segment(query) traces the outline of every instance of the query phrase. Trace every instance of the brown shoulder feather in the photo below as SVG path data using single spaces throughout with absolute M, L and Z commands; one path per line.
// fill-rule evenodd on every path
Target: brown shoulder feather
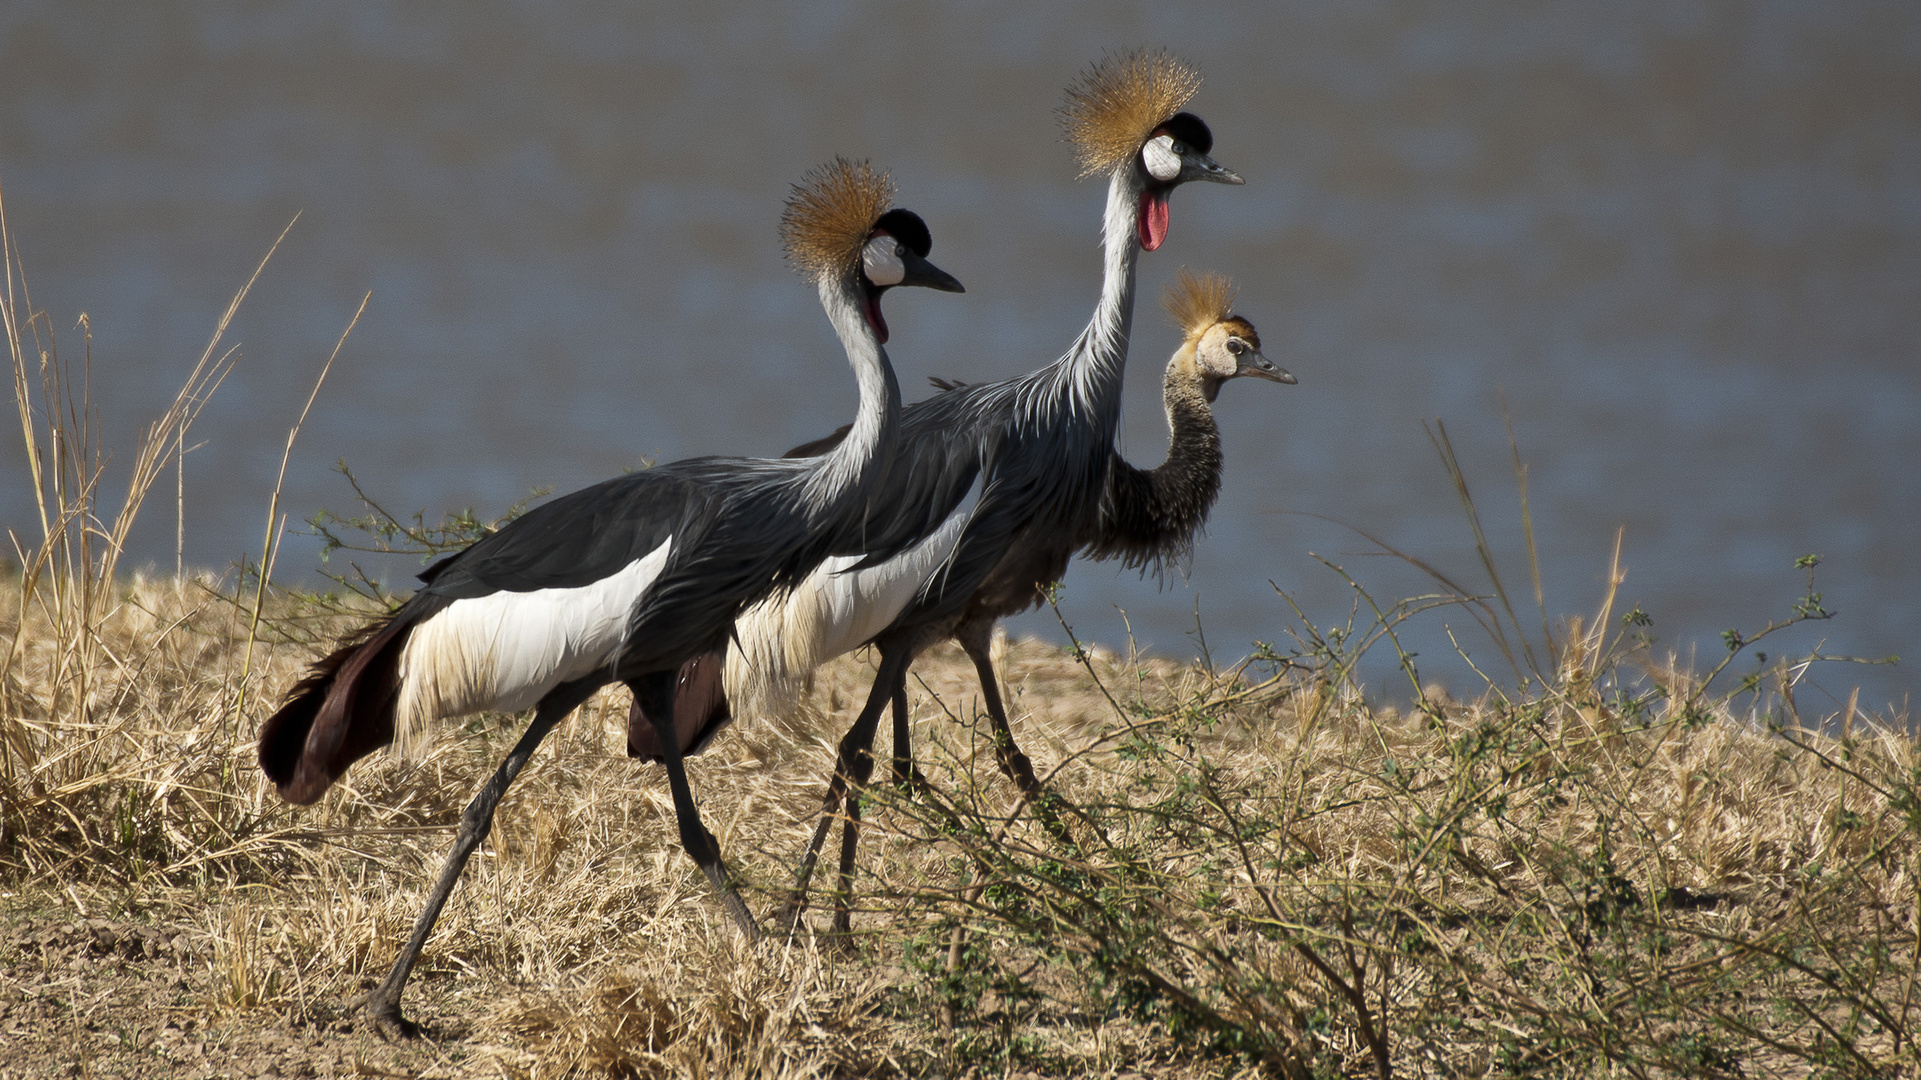
M 793 189 L 783 214 L 780 231 L 788 258 L 802 274 L 812 279 L 852 272 L 859 262 L 862 248 L 869 238 L 877 220 L 890 208 L 896 191 L 889 177 L 866 161 L 850 161 L 840 157 L 808 173 Z
M 1109 172 L 1130 161 L 1157 127 L 1179 111 L 1201 86 L 1201 76 L 1194 68 L 1164 51 L 1141 50 L 1105 57 L 1085 69 L 1066 92 L 1067 100 L 1059 111 L 1069 139 L 1075 146 L 1084 177 Z

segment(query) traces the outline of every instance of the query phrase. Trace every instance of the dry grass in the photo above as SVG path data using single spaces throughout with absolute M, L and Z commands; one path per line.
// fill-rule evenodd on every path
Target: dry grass
M 515 789 L 438 928 L 407 1000 L 436 1041 L 411 1049 L 375 1045 L 341 1005 L 385 970 L 467 798 L 518 730 L 501 716 L 443 729 L 416 764 L 369 758 L 316 808 L 281 806 L 252 766 L 253 714 L 235 728 L 227 716 L 246 643 L 244 607 L 213 581 L 127 584 L 97 626 L 103 656 L 86 710 L 56 706 L 54 627 L 32 609 L 3 612 L 20 649 L 9 691 L 3 858 L 14 965 L 32 968 L 47 927 L 77 927 L 116 958 L 100 990 L 144 964 L 147 933 L 178 984 L 164 1009 L 136 993 L 93 1004 L 95 1028 L 136 1032 L 190 1019 L 212 1072 L 314 1058 L 410 1073 L 641 1076 L 1060 1074 L 1367 1074 L 1383 1052 L 1402 1075 L 1619 1073 L 1646 1075 L 1893 1075 L 1913 1066 L 1917 803 L 1912 742 L 1884 731 L 1845 739 L 1763 730 L 1731 715 L 1597 690 L 1590 675 L 1526 700 L 1375 709 L 1300 652 L 1266 678 L 1019 643 L 1003 655 L 1020 738 L 1056 791 L 1076 841 L 1065 847 L 1020 815 L 976 723 L 971 673 L 958 653 L 931 657 L 914 692 L 916 733 L 934 797 L 871 791 L 855 948 L 813 940 L 743 947 L 677 845 L 661 774 L 624 758 L 624 700 L 604 694 L 556 732 Z M 738 724 L 693 768 L 698 797 L 760 911 L 771 911 L 810 825 L 835 740 L 863 696 L 868 668 L 852 657 L 824 669 L 808 715 L 790 724 Z M 97 1044 L 84 1023 L 43 1062 L 152 1076 L 193 1063 L 157 1040 Z M 11 1008 L 57 1028 L 86 996 L 41 960 Z M 289 682 L 310 651 L 291 639 L 256 645 L 254 671 L 267 687 Z M 284 598 L 265 624 L 323 638 L 350 620 Z M 1655 672 L 1647 685 L 1688 686 L 1677 674 Z

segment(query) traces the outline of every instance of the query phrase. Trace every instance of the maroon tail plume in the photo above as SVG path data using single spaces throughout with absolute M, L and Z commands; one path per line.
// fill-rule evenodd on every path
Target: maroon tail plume
M 282 706 L 261 728 L 258 755 L 261 768 L 286 801 L 304 805 L 316 801 L 355 761 L 393 740 L 398 661 L 411 628 L 449 603 L 430 597 L 424 602 L 409 603 L 392 617 L 364 628 L 319 662 L 290 691 Z
M 698 754 L 732 719 L 722 680 L 723 653 L 710 651 L 684 663 L 679 670 L 674 703 L 675 730 L 683 755 Z M 664 753 L 651 722 L 636 697 L 630 707 L 627 747 L 628 757 L 657 762 L 663 761 Z

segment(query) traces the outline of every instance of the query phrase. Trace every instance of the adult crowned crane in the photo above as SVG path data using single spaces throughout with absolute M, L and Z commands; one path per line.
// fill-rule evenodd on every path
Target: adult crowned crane
M 1088 68 L 1069 89 L 1063 117 L 1086 175 L 1107 175 L 1102 288 L 1093 318 L 1069 351 L 1048 367 L 1006 382 L 967 386 L 916 404 L 904 412 L 900 451 L 879 502 L 893 515 L 878 536 L 910 533 L 925 539 L 895 556 L 880 551 L 830 560 L 795 591 L 757 606 L 743 617 L 723 668 L 728 699 L 740 712 L 777 713 L 786 709 L 818 663 L 871 641 L 880 651 L 879 671 L 863 711 L 843 740 L 821 823 L 801 865 L 789 919 L 796 918 L 822 841 L 849 786 L 864 783 L 872 767 L 868 752 L 881 710 L 896 700 L 897 725 L 904 724 L 905 673 L 916 653 L 953 632 L 972 598 L 1004 560 L 1029 550 L 1052 550 L 1065 541 L 1056 569 L 1025 578 L 1015 590 L 1021 609 L 1038 600 L 1035 583 L 1059 578 L 1069 553 L 1096 525 L 1118 425 L 1139 252 L 1159 248 L 1169 231 L 1168 196 L 1181 184 L 1196 180 L 1242 183 L 1208 156 L 1213 141 L 1205 122 L 1182 109 L 1200 86 L 1197 72 L 1167 54 L 1141 52 L 1105 58 Z M 662 754 L 646 704 L 636 699 L 630 729 L 630 754 L 652 757 Z M 706 731 L 692 722 L 679 731 L 684 746 L 700 742 Z M 718 704 L 707 724 L 725 722 L 729 708 Z
M 1234 291 L 1228 279 L 1216 274 L 1192 274 L 1184 268 L 1163 296 L 1164 307 L 1185 338 L 1169 360 L 1164 374 L 1163 403 L 1169 428 L 1169 445 L 1163 463 L 1144 471 L 1117 455 L 1112 458 L 1096 527 L 1084 537 L 1017 549 L 1002 560 L 971 598 L 951 633 L 974 663 L 996 734 L 997 759 L 1024 797 L 1033 797 L 1039 788 L 1030 763 L 1015 744 L 990 659 L 992 632 L 1000 619 L 1034 605 L 1037 581 L 1058 580 L 1074 550 L 1093 560 L 1120 560 L 1125 567 L 1158 571 L 1185 558 L 1219 494 L 1224 459 L 1212 405 L 1225 381 L 1248 376 L 1291 385 L 1298 380 L 1264 356 L 1259 335 L 1250 321 L 1232 311 Z M 846 906 L 858 833 L 858 817 L 851 802 L 842 842 L 840 904 L 836 905 L 835 929 L 848 930 Z M 904 685 L 897 687 L 894 699 L 894 771 L 903 783 L 912 776 Z M 1042 819 L 1059 832 L 1051 815 Z
M 887 288 L 908 284 L 962 292 L 958 282 L 925 260 L 931 242 L 925 224 L 909 210 L 891 208 L 893 185 L 867 164 L 836 159 L 796 185 L 780 225 L 788 257 L 811 280 L 854 368 L 860 391 L 859 413 L 843 446 L 809 461 L 704 457 L 658 466 L 554 499 L 423 573 L 424 586 L 393 614 L 361 631 L 311 670 L 262 730 L 258 760 L 284 798 L 311 804 L 358 758 L 396 739 L 406 746 L 429 720 L 488 710 L 536 709 L 526 733 L 465 810 L 452 853 L 388 979 L 363 1001 L 384 1032 L 412 1033 L 397 1005 L 404 983 L 467 858 L 485 835 L 500 797 L 548 731 L 596 690 L 624 682 L 671 734 L 678 670 L 687 660 L 722 649 L 739 612 L 773 592 L 794 587 L 831 554 L 872 550 L 873 497 L 896 448 L 900 402 L 878 302 Z M 759 934 L 694 806 L 676 740 L 668 738 L 667 768 L 682 845 L 716 889 L 724 906 L 750 940 Z

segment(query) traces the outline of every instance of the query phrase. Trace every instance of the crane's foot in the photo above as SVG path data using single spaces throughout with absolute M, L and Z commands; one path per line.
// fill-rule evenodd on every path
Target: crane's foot
M 924 773 L 915 765 L 909 762 L 904 768 L 897 760 L 894 772 L 894 785 L 907 797 L 925 796 L 931 793 L 932 788 Z
M 401 1013 L 397 1000 L 383 993 L 379 987 L 348 1002 L 347 1010 L 350 1014 L 357 1011 L 363 1013 L 381 1037 L 388 1041 L 412 1041 L 421 1035 L 420 1027 Z
M 807 906 L 805 892 L 796 892 L 783 902 L 769 916 L 777 934 L 791 942 L 804 935 L 806 929 L 802 921 Z
M 750 945 L 757 943 L 763 937 L 758 924 L 733 886 L 724 868 L 717 863 L 705 869 L 707 876 L 718 894 L 721 905 L 733 920 Z
M 862 951 L 859 941 L 848 931 L 837 931 L 821 939 L 821 948 L 823 952 L 828 952 L 844 960 L 858 959 Z

